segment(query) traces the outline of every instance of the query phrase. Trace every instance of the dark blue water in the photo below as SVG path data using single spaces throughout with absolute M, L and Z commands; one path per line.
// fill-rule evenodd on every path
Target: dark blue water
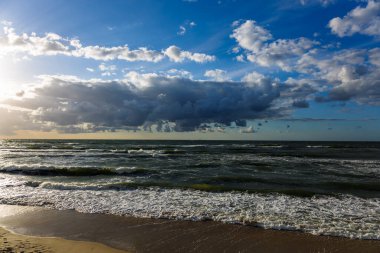
M 0 146 L 0 202 L 8 204 L 41 205 L 61 209 L 74 209 L 85 212 L 109 213 L 142 217 L 200 220 L 208 219 L 280 229 L 294 229 L 317 234 L 328 234 L 358 238 L 380 239 L 380 143 L 374 142 L 250 142 L 210 141 L 144 141 L 4 140 Z

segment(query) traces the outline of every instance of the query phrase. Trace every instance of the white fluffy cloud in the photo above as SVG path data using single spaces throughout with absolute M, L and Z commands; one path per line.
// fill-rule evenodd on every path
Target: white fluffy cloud
M 210 80 L 219 81 L 225 81 L 230 80 L 227 75 L 227 72 L 223 70 L 219 69 L 215 69 L 213 70 L 209 70 L 205 71 L 204 76 L 210 78 Z
M 193 79 L 193 76 L 191 72 L 181 69 L 170 69 L 170 70 L 162 72 L 161 74 L 166 75 L 168 77 L 173 77 L 182 78 Z
M 129 129 L 149 125 L 158 124 L 162 126 L 163 122 L 172 122 L 172 131 L 190 131 L 198 129 L 203 123 L 215 123 L 227 125 L 237 120 L 241 126 L 242 120 L 276 116 L 280 115 L 283 111 L 272 108 L 272 104 L 280 95 L 280 85 L 278 81 L 267 78 L 249 82 L 229 82 L 200 81 L 179 77 L 171 77 L 154 74 L 141 74 L 134 72 L 129 72 L 124 80 L 82 80 L 74 77 L 60 76 L 42 76 L 41 82 L 27 90 L 23 96 L 2 102 L 10 106 L 17 107 L 26 112 L 27 117 L 23 127 L 18 123 L 13 125 L 18 129 L 37 124 L 44 128 L 50 127 L 64 131 L 80 131 L 86 126 L 86 131 L 102 129 Z
M 338 17 L 331 19 L 328 25 L 332 32 L 336 34 L 340 37 L 351 36 L 356 33 L 373 36 L 380 36 L 380 2 L 369 0 L 366 7 L 361 7 L 359 6 L 352 10 L 348 13 L 342 18 Z
M 257 72 L 253 72 L 246 74 L 242 79 L 242 81 L 247 82 L 254 82 L 261 79 L 265 78 L 265 76 Z
M 43 36 L 39 36 L 35 33 L 27 34 L 17 34 L 13 28 L 5 26 L 3 29 L 3 35 L 0 34 L 0 56 L 6 54 L 21 54 L 34 56 L 47 55 L 64 55 L 91 59 L 104 61 L 115 60 L 122 60 L 132 62 L 137 61 L 158 62 L 162 60 L 167 56 L 171 61 L 180 62 L 187 60 L 201 63 L 215 60 L 215 56 L 198 53 L 193 53 L 188 51 L 184 51 L 175 46 L 171 46 L 165 50 L 161 51 L 152 50 L 145 47 L 141 47 L 133 50 L 126 45 L 111 47 L 106 47 L 95 45 L 83 46 L 79 39 L 68 39 L 54 33 L 47 33 Z
M 105 63 L 101 63 L 98 67 L 101 72 L 101 75 L 104 76 L 109 76 L 116 75 L 117 67 L 116 65 L 106 65 Z
M 175 62 L 182 62 L 185 60 L 190 60 L 195 62 L 202 63 L 213 61 L 215 61 L 215 56 L 211 56 L 206 54 L 198 53 L 192 53 L 188 51 L 181 50 L 179 47 L 172 45 L 165 50 L 164 53 L 169 59 Z
M 137 61 L 157 62 L 161 61 L 164 57 L 162 53 L 154 50 L 150 50 L 144 47 L 139 48 L 134 50 L 130 50 L 128 46 L 124 45 L 125 46 L 109 47 L 93 46 L 81 47 L 77 48 L 71 52 L 71 56 L 80 57 L 92 59 L 105 61 L 112 60 L 123 60 L 132 62 Z
M 267 67 L 276 66 L 285 71 L 291 71 L 295 61 L 309 50 L 311 50 L 316 43 L 316 42 L 303 37 L 295 39 L 281 39 L 273 40 L 272 34 L 266 29 L 260 26 L 254 20 L 248 20 L 240 24 L 239 22 L 234 22 L 233 26 L 237 26 L 233 31 L 230 38 L 234 38 L 240 47 L 246 50 L 246 58 L 250 61 L 259 65 Z M 243 60 L 241 56 L 240 56 L 239 60 Z
M 53 55 L 62 54 L 69 55 L 71 51 L 70 45 L 60 35 L 53 33 L 48 33 L 41 37 L 33 33 L 29 35 L 24 33 L 25 34 L 17 34 L 13 28 L 4 27 L 3 32 L 5 36 L 0 36 L 0 54 L 13 53 L 24 53 L 35 56 L 40 55 Z
M 379 105 L 380 97 L 380 48 L 366 49 L 351 49 L 337 50 L 322 46 L 318 47 L 319 43 L 306 38 L 288 39 L 279 39 L 275 40 L 268 30 L 260 26 L 255 21 L 249 20 L 242 23 L 238 21 L 234 23 L 235 28 L 231 36 L 235 39 L 241 49 L 246 50 L 243 54 L 247 60 L 260 66 L 267 67 L 278 66 L 281 70 L 294 73 L 299 78 L 289 78 L 285 83 L 285 87 L 281 92 L 282 103 L 292 103 L 294 107 L 304 108 L 309 107 L 308 100 L 315 99 L 320 102 L 353 100 L 360 103 Z M 380 24 L 376 26 L 377 9 L 380 4 L 376 2 L 370 1 L 366 8 L 357 8 L 351 12 L 344 18 L 344 22 L 348 20 L 360 20 L 360 27 L 344 31 L 341 35 L 349 34 L 353 31 L 362 29 L 362 33 L 371 33 L 375 35 L 375 28 L 379 30 Z M 261 74 L 254 72 L 244 76 L 243 81 L 256 80 L 263 78 Z M 241 53 L 238 49 L 234 51 Z M 372 17 L 371 21 L 368 17 Z
M 310 75 L 313 80 L 318 82 L 319 91 L 324 91 L 328 93 L 327 97 L 317 97 L 317 101 L 323 102 L 326 101 L 346 101 L 352 99 L 358 102 L 375 105 L 379 105 L 380 97 L 380 74 L 379 67 L 380 48 L 368 49 L 348 49 L 326 54 L 305 55 L 299 60 L 297 68 L 301 72 Z
M 334 80 L 334 84 L 327 97 L 317 97 L 317 101 L 322 101 L 320 102 L 329 101 L 347 101 L 352 99 L 360 103 L 375 105 L 380 106 L 380 72 L 377 67 L 365 65 L 359 66 L 345 65 L 337 69 L 336 75 L 336 79 Z
M 248 20 L 243 23 L 239 25 L 239 22 L 234 21 L 233 26 L 238 26 L 233 31 L 231 38 L 234 38 L 238 42 L 239 46 L 243 48 L 253 52 L 257 52 L 263 47 L 263 43 L 273 38 L 270 32 L 261 26 L 257 25 L 256 21 L 252 20 Z

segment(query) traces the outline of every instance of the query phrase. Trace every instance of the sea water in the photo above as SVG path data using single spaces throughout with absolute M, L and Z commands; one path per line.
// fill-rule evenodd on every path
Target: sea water
M 285 230 L 296 230 L 319 235 L 328 235 L 366 239 L 380 239 L 380 142 L 279 142 L 185 141 L 134 141 L 72 140 L 2 140 L 0 144 L 0 204 L 40 206 L 65 210 L 70 209 L 87 213 L 102 213 L 142 217 L 200 221 L 207 220 Z

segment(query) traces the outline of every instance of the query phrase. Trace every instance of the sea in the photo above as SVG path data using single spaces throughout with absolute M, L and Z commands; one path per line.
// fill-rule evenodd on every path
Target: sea
M 0 140 L 0 204 L 38 206 L 62 210 L 74 210 L 85 213 L 99 213 L 147 218 L 199 221 L 213 221 L 280 230 L 292 230 L 319 235 L 327 235 L 360 239 L 380 240 L 380 142 L 329 142 L 237 141 L 170 141 L 100 140 Z

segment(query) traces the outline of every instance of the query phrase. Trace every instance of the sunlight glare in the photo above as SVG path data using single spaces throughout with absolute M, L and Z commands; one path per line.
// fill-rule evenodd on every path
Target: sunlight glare
M 12 60 L 8 58 L 0 56 L 0 99 L 3 99 L 14 95 L 17 90 L 17 83 L 19 79 L 15 77 L 15 73 L 14 64 L 11 63 Z

